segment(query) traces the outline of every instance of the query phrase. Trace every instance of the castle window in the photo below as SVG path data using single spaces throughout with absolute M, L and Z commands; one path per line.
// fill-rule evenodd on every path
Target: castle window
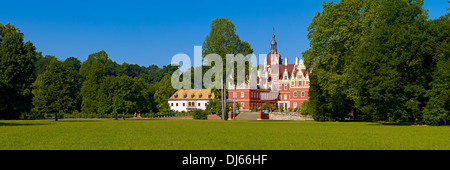
M 244 98 L 244 92 L 241 92 L 241 98 Z
M 297 92 L 294 92 L 293 96 L 296 97 L 297 97 Z
M 305 93 L 303 92 L 301 92 L 301 97 L 305 97 Z
M 289 76 L 284 76 L 284 80 L 285 80 L 289 79 L 287 77 Z

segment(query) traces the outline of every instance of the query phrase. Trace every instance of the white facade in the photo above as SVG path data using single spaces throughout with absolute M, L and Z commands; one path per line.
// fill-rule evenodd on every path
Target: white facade
M 192 111 L 198 109 L 206 110 L 205 109 L 209 99 L 214 99 L 214 94 L 210 92 L 212 91 L 209 89 L 180 89 L 171 96 L 168 100 L 169 105 L 171 110 L 178 111 Z
M 196 109 L 200 109 L 205 110 L 208 102 L 208 100 L 169 100 L 169 105 L 171 110 L 180 111 L 191 111 Z

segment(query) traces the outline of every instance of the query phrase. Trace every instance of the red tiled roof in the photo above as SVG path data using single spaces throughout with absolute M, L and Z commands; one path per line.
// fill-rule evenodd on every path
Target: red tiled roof
M 288 64 L 287 66 L 284 64 L 280 64 L 279 67 L 279 79 L 281 80 L 283 77 L 284 72 L 287 67 L 288 77 L 290 80 L 291 76 L 291 75 L 293 71 L 295 64 Z

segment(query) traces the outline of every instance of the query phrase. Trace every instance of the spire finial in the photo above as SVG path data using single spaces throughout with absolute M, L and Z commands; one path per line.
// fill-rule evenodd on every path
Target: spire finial
M 273 28 L 273 38 L 275 36 L 274 29 L 274 25 Z
M 277 44 L 275 38 L 274 29 L 274 25 L 273 28 L 273 32 L 271 44 L 270 52 L 277 52 Z

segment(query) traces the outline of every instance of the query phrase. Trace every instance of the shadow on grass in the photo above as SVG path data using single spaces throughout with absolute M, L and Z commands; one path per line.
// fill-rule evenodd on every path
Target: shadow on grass
M 28 126 L 43 125 L 48 125 L 48 123 L 21 123 L 5 122 L 0 122 L 0 126 Z
M 247 121 L 245 122 L 258 123 L 276 123 L 291 122 L 295 122 L 298 120 L 236 120 L 238 122 L 243 122 Z M 235 120 L 230 120 L 230 121 L 234 121 Z
M 98 122 L 102 120 L 96 119 L 59 119 L 59 122 Z
M 412 126 L 415 124 L 412 122 L 368 122 L 366 123 L 371 123 L 367 125 L 378 126 Z
M 415 124 L 412 122 L 383 122 L 379 124 L 384 125 L 402 126 L 411 126 Z

